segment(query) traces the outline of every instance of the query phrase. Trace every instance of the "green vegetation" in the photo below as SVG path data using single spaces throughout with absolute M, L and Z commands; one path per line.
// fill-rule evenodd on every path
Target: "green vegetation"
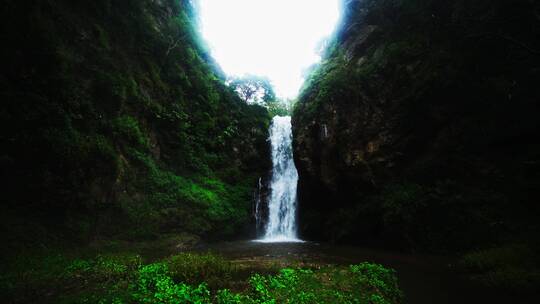
M 163 258 L 167 254 L 190 249 L 201 240 L 223 239 L 248 234 L 253 189 L 269 169 L 268 126 L 273 115 L 289 115 L 292 110 L 276 97 L 267 78 L 226 79 L 200 38 L 195 10 L 191 0 L 105 0 L 83 1 L 57 0 L 26 1 L 6 0 L 0 13 L 2 44 L 0 80 L 0 121 L 0 175 L 3 186 L 0 215 L 0 295 L 4 302 L 93 303 L 401 303 L 395 273 L 379 265 L 365 263 L 348 267 L 300 265 L 245 266 L 212 254 L 183 253 Z M 461 256 L 458 269 L 480 286 L 529 295 L 540 289 L 539 201 L 540 177 L 538 101 L 539 92 L 540 13 L 539 1 L 479 0 L 368 0 L 349 1 L 341 28 L 324 53 L 324 61 L 312 70 L 293 113 L 295 154 L 301 179 L 300 188 L 302 231 L 314 238 Z M 90 246 L 102 242 L 106 248 Z
M 4 271 L 0 277 L 0 285 L 8 298 L 17 302 L 30 301 L 37 298 L 53 303 L 232 303 L 390 303 L 401 303 L 402 294 L 398 287 L 394 271 L 385 268 L 377 264 L 363 263 L 346 268 L 333 266 L 314 269 L 284 268 L 277 273 L 265 275 L 242 272 L 222 257 L 211 254 L 186 253 L 172 256 L 163 260 L 147 264 L 139 255 L 121 253 L 105 255 L 102 254 L 92 258 L 69 258 L 63 255 L 50 255 L 21 260 L 24 264 L 12 265 L 10 270 Z M 236 286 L 230 282 L 242 282 L 241 287 L 233 291 L 229 288 Z
M 520 139 L 522 132 L 537 134 L 535 98 L 540 94 L 530 78 L 538 79 L 537 62 L 526 49 L 518 50 L 502 37 L 485 37 L 474 44 L 472 40 L 478 32 L 505 31 L 510 38 L 514 32 L 522 33 L 521 40 L 537 45 L 533 31 L 522 31 L 530 23 L 539 24 L 529 12 L 538 9 L 538 5 L 521 1 L 517 7 L 506 1 L 458 1 L 454 3 L 421 0 L 371 1 L 349 3 L 344 24 L 324 54 L 324 62 L 312 71 L 294 110 L 293 121 L 297 157 L 306 180 L 320 181 L 328 190 L 343 193 L 343 204 L 337 204 L 340 214 L 346 216 L 348 207 L 367 217 L 377 216 L 385 227 L 392 227 L 392 234 L 407 234 L 413 248 L 447 251 L 467 249 L 509 241 L 508 230 L 519 231 L 520 237 L 533 239 L 537 228 L 538 208 L 534 207 L 537 196 L 532 189 L 539 184 L 538 175 L 529 174 L 538 164 L 538 145 Z M 511 93 L 507 84 L 519 78 L 522 85 Z M 501 26 L 509 15 L 521 21 L 508 26 Z M 508 53 L 492 52 L 494 45 L 504 45 Z M 321 138 L 324 127 L 329 138 Z M 307 190 L 316 192 L 321 184 Z M 334 224 L 352 222 L 332 220 Z M 353 232 L 352 226 L 340 230 Z M 329 215 L 322 205 L 322 215 Z M 340 184 L 348 184 L 336 191 Z M 411 225 L 424 226 L 411 229 Z
M 199 36 L 194 9 L 189 1 L 168 1 L 132 0 L 122 3 L 100 0 L 86 3 L 67 1 L 34 1 L 28 4 L 9 0 L 2 14 L 2 27 L 5 31 L 6 49 L 1 59 L 4 67 L 0 80 L 0 92 L 4 105 L 0 111 L 0 116 L 5 124 L 0 136 L 5 148 L 1 153 L 2 178 L 6 181 L 3 205 L 12 222 L 32 222 L 35 231 L 7 224 L 0 234 L 10 248 L 43 230 L 60 239 L 86 241 L 97 236 L 128 239 L 153 238 L 164 232 L 188 232 L 203 236 L 230 236 L 249 221 L 251 191 L 259 177 L 266 173 L 269 166 L 267 136 L 270 115 L 264 107 L 246 104 L 226 84 L 221 71 L 213 62 Z M 52 239 L 38 239 L 27 243 L 47 243 Z
M 472 281 L 483 286 L 500 289 L 509 290 L 515 293 L 532 293 L 536 291 L 540 285 L 540 263 L 538 251 L 525 244 L 515 244 L 502 247 L 497 247 L 473 252 L 465 255 L 461 260 L 459 265 L 469 276 Z
M 264 105 L 275 100 L 276 98 L 274 90 L 270 81 L 267 77 L 264 77 L 252 75 L 248 75 L 241 77 L 232 77 L 226 81 L 231 89 L 238 93 L 241 99 L 248 103 L 254 103 Z
M 325 268 L 315 271 L 307 269 L 282 269 L 278 275 L 265 277 L 258 275 L 251 276 L 250 283 L 263 303 L 375 303 L 379 304 L 388 303 L 400 303 L 402 295 L 398 287 L 394 272 L 376 264 L 364 263 L 356 265 L 352 265 L 347 269 Z
M 267 103 L 268 110 L 271 116 L 291 116 L 292 114 L 293 102 L 292 100 L 280 100 L 278 99 Z
M 242 77 L 230 77 L 227 81 L 228 86 L 239 95 L 242 100 L 249 104 L 257 104 L 265 107 L 268 111 L 271 117 L 276 116 L 291 116 L 292 100 L 282 100 L 277 97 L 270 81 L 268 78 L 254 75 L 247 75 Z
M 432 252 L 464 257 L 464 271 L 475 281 L 499 290 L 514 290 L 523 294 L 538 288 L 539 220 L 540 146 L 529 139 L 539 137 L 538 106 L 540 73 L 538 29 L 540 25 L 538 2 L 494 0 L 495 1 L 367 0 L 346 2 L 343 22 L 324 54 L 322 63 L 312 70 L 293 112 L 294 147 L 300 178 L 299 196 L 306 202 L 301 213 L 305 234 L 338 242 L 369 243 L 401 250 Z
M 234 275 L 238 270 L 234 265 L 220 256 L 208 253 L 209 254 L 202 254 L 184 253 L 170 257 L 166 261 L 171 277 L 178 282 L 184 282 L 190 284 L 199 284 L 206 283 L 212 288 L 217 288 L 221 286 L 227 286 L 230 281 L 232 280 Z

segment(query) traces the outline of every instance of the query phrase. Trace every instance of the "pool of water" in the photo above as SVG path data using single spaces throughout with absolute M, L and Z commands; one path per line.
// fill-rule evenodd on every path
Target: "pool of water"
M 203 245 L 198 247 L 196 251 L 211 251 L 222 255 L 234 261 L 243 261 L 274 262 L 282 265 L 293 264 L 325 265 L 329 264 L 346 265 L 367 261 L 381 264 L 396 270 L 400 285 L 405 294 L 405 303 L 415 304 L 478 303 L 531 303 L 525 300 L 521 301 L 514 296 L 499 294 L 493 291 L 471 286 L 453 271 L 453 260 L 445 257 L 398 253 L 350 246 L 340 246 L 329 244 L 310 242 L 293 242 L 271 243 L 252 241 L 235 241 L 233 242 L 222 242 Z

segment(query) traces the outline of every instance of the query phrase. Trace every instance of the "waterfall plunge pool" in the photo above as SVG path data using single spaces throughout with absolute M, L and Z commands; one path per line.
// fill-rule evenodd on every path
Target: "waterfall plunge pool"
M 412 254 L 354 246 L 349 246 L 307 241 L 264 242 L 264 240 L 240 240 L 234 241 L 203 244 L 191 250 L 198 253 L 211 252 L 221 255 L 238 267 L 245 268 L 249 272 L 257 272 L 272 267 L 282 268 L 289 267 L 314 268 L 330 265 L 338 265 L 345 266 L 366 261 L 381 264 L 396 270 L 399 284 L 405 295 L 404 303 L 417 304 L 470 304 L 485 303 L 496 304 L 517 303 L 513 297 L 505 294 L 493 293 L 493 290 L 483 289 L 477 286 L 472 286 L 456 273 L 454 267 L 456 260 L 450 257 L 416 254 Z

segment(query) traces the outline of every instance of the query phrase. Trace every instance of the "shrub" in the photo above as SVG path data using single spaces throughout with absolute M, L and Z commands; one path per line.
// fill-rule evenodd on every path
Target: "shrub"
M 167 265 L 163 263 L 156 263 L 143 266 L 138 271 L 139 276 L 137 282 L 132 286 L 133 290 L 133 299 L 140 303 L 160 303 L 164 304 L 189 303 L 210 303 L 210 293 L 204 283 L 196 287 L 189 286 L 183 283 L 176 284 L 169 275 Z
M 540 273 L 538 255 L 529 246 L 521 244 L 515 244 L 506 246 L 474 251 L 463 256 L 459 263 L 460 267 L 467 272 L 471 280 L 481 285 L 518 292 L 531 292 L 540 288 Z
M 398 303 L 402 297 L 402 293 L 399 288 L 397 278 L 394 270 L 385 268 L 382 265 L 369 263 L 365 262 L 357 265 L 351 265 L 350 270 L 354 275 L 354 284 L 360 289 L 364 291 L 361 293 L 365 295 L 365 300 L 372 303 Z
M 191 254 L 183 253 L 152 264 L 142 264 L 140 255 L 130 254 L 117 254 L 101 255 L 88 259 L 70 259 L 60 255 L 50 255 L 21 260 L 21 266 L 11 265 L 16 268 L 0 275 L 0 287 L 9 293 L 7 299 L 17 303 L 36 302 L 36 297 L 44 292 L 48 293 L 50 302 L 59 303 L 141 303 L 154 304 L 193 303 L 241 304 L 284 303 L 324 303 L 395 304 L 400 303 L 401 297 L 394 271 L 376 264 L 366 263 L 351 266 L 347 268 L 330 266 L 319 269 L 306 269 L 286 268 L 273 275 L 252 274 L 249 280 L 232 276 L 236 270 L 230 262 L 219 256 L 211 254 Z M 227 285 L 238 278 L 247 287 L 235 292 L 227 289 Z M 211 289 L 207 283 L 214 284 Z
M 382 303 L 400 303 L 402 294 L 398 287 L 394 271 L 375 264 L 364 263 L 356 265 L 352 265 L 347 271 L 332 266 L 316 271 L 305 269 L 284 269 L 276 276 L 263 276 L 256 274 L 250 278 L 250 282 L 253 292 L 253 297 L 259 303 Z
M 166 262 L 172 278 L 178 282 L 183 282 L 191 284 L 198 284 L 205 282 L 212 287 L 216 287 L 223 284 L 223 282 L 229 282 L 236 270 L 232 263 L 224 259 L 223 257 L 209 253 L 204 254 L 182 253 L 169 258 Z
M 248 296 L 239 294 L 232 293 L 229 289 L 224 289 L 219 291 L 218 292 L 215 298 L 217 304 L 240 304 L 257 303 L 252 299 Z
M 158 226 L 181 227 L 186 230 L 200 235 L 212 231 L 221 235 L 230 235 L 243 223 L 248 219 L 248 208 L 251 192 L 251 179 L 246 179 L 234 186 L 223 182 L 214 176 L 199 175 L 188 177 L 178 175 L 174 172 L 163 168 L 147 154 L 131 149 L 131 155 L 143 168 L 138 175 L 137 187 L 146 191 L 147 199 L 145 204 L 139 203 L 138 205 L 131 202 L 126 210 L 133 209 L 129 212 L 131 219 L 137 219 L 139 214 L 154 214 L 152 210 L 157 211 L 159 219 L 151 221 Z
M 141 257 L 138 255 L 99 255 L 94 259 L 87 260 L 83 259 L 75 259 L 67 266 L 63 276 L 67 278 L 82 277 L 91 278 L 100 281 L 106 281 L 116 279 L 126 278 L 141 265 Z
M 139 147 L 145 148 L 149 148 L 149 143 L 147 138 L 142 132 L 140 128 L 139 123 L 136 119 L 128 115 L 124 115 L 119 117 L 114 120 L 113 125 L 114 131 L 116 136 L 122 137 L 135 144 Z
M 416 184 L 398 184 L 386 188 L 381 195 L 382 205 L 384 212 L 383 218 L 386 224 L 391 225 L 399 224 L 400 225 L 407 225 L 411 223 L 415 217 L 417 211 L 425 205 L 425 196 L 423 188 Z

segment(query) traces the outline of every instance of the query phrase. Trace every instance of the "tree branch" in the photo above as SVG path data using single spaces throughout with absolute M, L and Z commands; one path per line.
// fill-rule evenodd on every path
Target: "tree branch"
M 170 43 L 170 44 L 166 52 L 166 57 L 168 57 L 171 51 L 177 47 L 178 47 L 179 43 L 186 37 L 184 36 L 183 36 L 175 40 L 171 37 L 169 37 Z

